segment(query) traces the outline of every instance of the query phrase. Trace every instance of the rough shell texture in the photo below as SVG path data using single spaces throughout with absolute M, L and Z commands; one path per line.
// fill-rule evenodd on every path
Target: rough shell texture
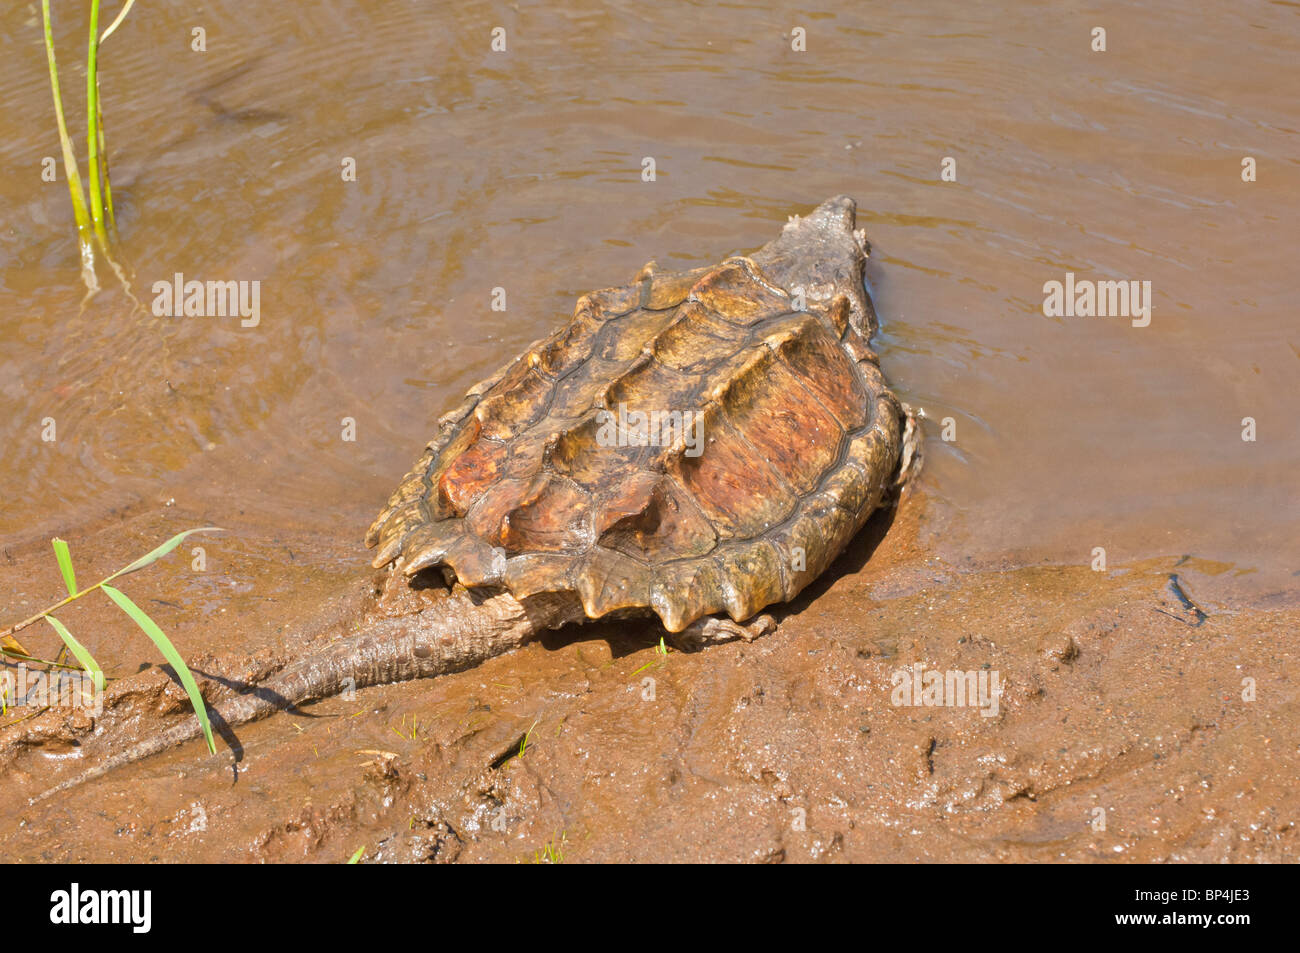
M 463 585 L 506 587 L 519 599 L 540 592 L 573 592 L 592 619 L 617 611 L 653 611 L 673 633 L 704 615 L 724 611 L 740 622 L 772 603 L 789 600 L 827 567 L 876 507 L 899 462 L 900 410 L 866 341 L 875 323 L 861 286 L 865 240 L 853 231 L 853 201 L 839 197 L 787 226 L 781 237 L 750 258 L 732 257 L 715 266 L 681 273 L 656 273 L 649 264 L 632 285 L 593 293 L 579 299 L 572 321 L 471 390 L 460 407 L 440 420 L 439 431 L 367 534 L 367 545 L 377 546 L 376 567 L 399 558 L 407 575 L 439 564 L 450 568 Z

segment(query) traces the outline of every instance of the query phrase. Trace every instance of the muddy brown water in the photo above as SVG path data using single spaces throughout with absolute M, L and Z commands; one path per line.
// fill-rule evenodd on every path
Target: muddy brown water
M 145 637 L 107 606 L 77 606 L 64 619 L 131 697 L 95 737 L 55 711 L 7 727 L 0 840 L 10 858 L 341 860 L 361 846 L 382 859 L 515 860 L 559 844 L 566 859 L 1295 860 L 1299 715 L 1294 678 L 1300 580 L 1297 289 L 1300 6 L 1280 0 L 1235 6 L 1163 3 L 1084 12 L 1069 4 L 817 4 L 794 15 L 777 5 L 335 3 L 302 17 L 288 4 L 138 7 L 103 49 L 101 82 L 123 249 L 145 308 L 171 278 L 260 282 L 260 320 L 141 315 L 114 286 L 84 303 L 65 183 L 41 181 L 42 159 L 58 155 L 36 5 L 11 5 L 0 17 L 0 400 L 0 623 L 41 609 L 62 591 L 48 538 L 69 539 L 81 580 L 96 580 L 182 528 L 218 524 L 196 572 L 192 545 L 124 585 L 201 668 L 296 652 L 314 624 L 348 617 L 369 580 L 363 530 L 462 391 L 567 317 L 579 293 L 627 281 L 649 257 L 670 268 L 696 267 L 767 242 L 785 218 L 839 192 L 855 196 L 870 241 L 882 363 L 899 396 L 927 414 L 926 470 L 894 520 L 882 516 L 764 642 L 660 659 L 652 625 L 608 624 L 567 632 L 462 676 L 365 692 L 240 730 L 246 760 L 238 783 L 192 744 L 34 809 L 23 799 L 79 764 L 185 713 Z M 934 669 L 999 670 L 1008 687 L 1001 715 L 890 705 L 890 673 L 919 661 Z M 1150 319 L 1045 315 L 1044 283 L 1077 280 L 1150 282 Z M 83 28 L 71 4 L 54 5 L 72 130 L 80 134 Z M 1200 626 L 1167 585 L 1172 572 L 1209 618 Z M 491 767 L 534 724 L 527 755 Z M 57 637 L 31 629 L 28 648 L 53 655 Z M 806 52 L 791 50 L 792 28 L 806 29 Z

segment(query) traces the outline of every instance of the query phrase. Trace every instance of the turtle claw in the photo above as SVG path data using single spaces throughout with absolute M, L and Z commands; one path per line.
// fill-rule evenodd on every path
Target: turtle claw
M 737 623 L 728 618 L 709 616 L 697 620 L 681 631 L 670 636 L 670 640 L 683 651 L 696 651 L 708 645 L 725 643 L 739 639 L 749 642 L 768 634 L 776 629 L 776 622 L 770 615 L 762 614 L 754 617 L 745 623 Z
M 905 488 L 919 475 L 922 463 L 921 451 L 922 435 L 920 420 L 926 417 L 923 409 L 914 410 L 909 406 L 903 403 L 904 424 L 897 477 L 894 484 L 895 488 Z

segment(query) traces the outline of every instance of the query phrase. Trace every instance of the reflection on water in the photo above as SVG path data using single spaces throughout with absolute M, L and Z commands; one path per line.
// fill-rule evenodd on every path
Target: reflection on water
M 1233 565 L 1261 592 L 1295 587 L 1298 339 L 1291 317 L 1297 286 L 1297 8 L 1287 4 L 1169 4 L 1105 12 L 1109 51 L 1090 51 L 1092 22 L 1067 5 L 928 3 L 926 13 L 843 2 L 791 15 L 779 6 L 570 3 L 564 11 L 333 0 L 300 19 L 292 5 L 221 2 L 203 8 L 208 51 L 190 50 L 191 10 L 137 8 L 105 50 L 102 83 L 121 229 L 141 300 L 177 272 L 201 280 L 261 282 L 261 322 L 134 313 L 120 293 L 104 293 L 82 309 L 66 186 L 40 182 L 41 157 L 57 153 L 38 21 L 31 5 L 10 6 L 0 31 L 0 189 L 7 212 L 0 243 L 2 537 L 15 547 L 172 500 L 186 513 L 227 524 L 268 567 L 249 603 L 294 589 L 305 576 L 363 562 L 363 529 L 457 395 L 567 316 L 578 293 L 626 281 L 652 256 L 665 268 L 701 265 L 766 242 L 787 216 L 841 191 L 856 196 L 871 241 L 884 368 L 902 397 L 928 413 L 927 542 L 943 558 L 1086 563 L 1099 545 L 1113 562 L 1181 553 Z M 1045 318 L 1042 287 L 1065 276 L 1152 282 L 1153 322 L 1140 330 L 1122 318 Z M 75 96 L 81 24 L 60 10 L 66 96 Z M 1258 182 L 1241 181 L 1242 156 L 1257 159 Z M 792 27 L 807 29 L 807 52 L 791 51 Z M 492 27 L 505 27 L 507 51 L 491 52 Z M 508 311 L 490 309 L 496 287 L 507 289 Z M 955 159 L 956 181 L 940 181 L 944 157 Z M 642 181 L 643 158 L 655 159 L 656 181 Z M 57 440 L 41 440 L 43 420 L 55 420 Z M 1240 439 L 1247 416 L 1259 436 Z

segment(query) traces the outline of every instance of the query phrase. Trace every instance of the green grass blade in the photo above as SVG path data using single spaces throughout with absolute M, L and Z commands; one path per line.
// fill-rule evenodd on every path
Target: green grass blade
M 43 616 L 56 631 L 73 654 L 87 672 L 91 673 L 97 692 L 103 692 L 105 676 L 101 668 L 88 650 L 72 636 L 65 626 L 52 616 Z
M 112 244 L 116 247 L 118 240 L 115 217 L 112 200 L 110 179 L 104 131 L 104 124 L 101 98 L 97 101 L 99 154 L 100 170 L 102 181 L 105 218 L 107 225 L 107 233 Z
M 93 247 L 91 219 L 87 208 L 85 192 L 74 155 L 64 115 L 53 40 L 49 0 L 41 0 L 45 42 L 51 86 L 65 172 L 79 235 L 83 272 L 89 286 L 93 282 Z
M 118 239 L 116 231 L 115 213 L 112 200 L 107 154 L 104 138 L 104 124 L 102 106 L 102 96 L 99 95 L 97 103 L 99 151 L 103 184 L 103 197 L 110 238 L 116 245 Z M 131 9 L 136 0 L 128 0 L 108 28 L 103 31 L 99 38 L 100 47 L 117 29 Z M 96 77 L 96 87 L 98 96 L 98 82 Z
M 100 0 L 91 0 L 88 50 L 87 57 L 87 118 L 88 178 L 89 203 L 93 229 L 103 248 L 107 253 L 108 240 L 104 222 L 104 209 L 101 188 L 101 177 L 99 119 L 97 67 L 99 39 L 98 19 Z
M 187 693 L 202 726 L 210 752 L 215 754 L 216 750 L 206 706 L 191 672 L 174 646 L 154 621 L 123 593 L 105 584 L 100 587 L 152 640 L 176 673 Z
M 358 863 L 362 857 L 365 851 L 365 846 L 362 846 L 355 852 L 347 862 L 349 865 Z
M 59 538 L 53 538 L 52 543 L 58 564 L 64 580 L 69 596 L 77 596 L 75 575 L 70 557 L 69 547 L 65 541 Z
M 204 527 L 185 531 L 176 535 L 147 554 L 105 579 L 105 583 L 120 576 L 136 571 L 149 565 L 171 552 L 187 537 L 195 533 L 219 531 L 225 531 L 221 528 L 215 527 Z

